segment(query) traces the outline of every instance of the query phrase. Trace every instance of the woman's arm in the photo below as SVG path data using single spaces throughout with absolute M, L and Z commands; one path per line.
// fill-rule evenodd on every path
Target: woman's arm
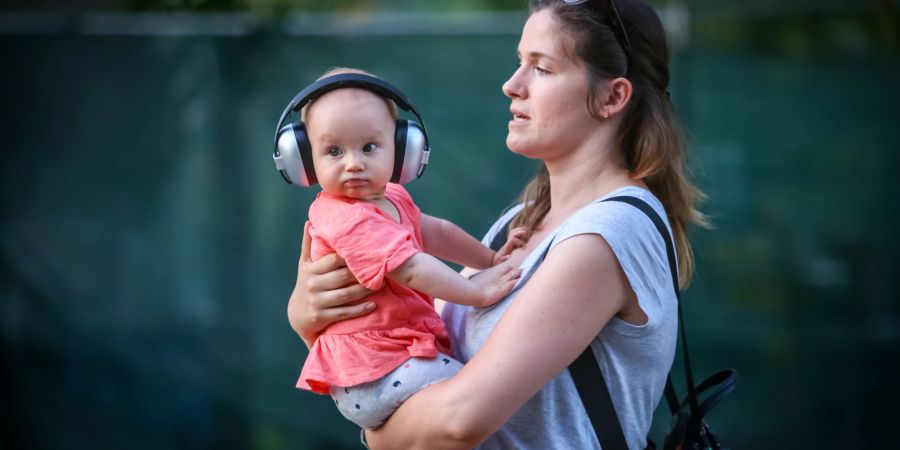
M 309 221 L 305 223 L 300 255 L 297 279 L 287 307 L 288 318 L 291 326 L 310 348 L 320 332 L 329 325 L 334 322 L 368 314 L 375 308 L 374 302 L 352 303 L 362 299 L 371 292 L 359 284 L 342 259 L 336 254 L 326 255 L 314 262 L 310 255 L 310 246 Z
M 602 327 L 615 315 L 636 299 L 612 250 L 602 237 L 591 233 L 569 238 L 554 248 L 526 286 L 522 289 L 497 324 L 483 347 L 454 378 L 422 390 L 405 402 L 384 426 L 367 434 L 372 449 L 463 449 L 477 445 L 497 430 L 530 398 L 571 363 L 590 343 Z

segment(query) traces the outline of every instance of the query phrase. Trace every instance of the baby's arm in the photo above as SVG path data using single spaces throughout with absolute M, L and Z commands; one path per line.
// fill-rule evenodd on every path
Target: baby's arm
M 511 230 L 506 244 L 499 251 L 495 252 L 467 233 L 458 226 L 446 220 L 422 213 L 420 217 L 420 227 L 426 252 L 437 257 L 476 269 L 485 269 L 493 266 L 502 261 L 504 257 L 510 253 L 516 248 L 523 246 L 527 240 L 525 228 L 518 228 Z
M 500 264 L 483 271 L 476 277 L 469 279 L 462 276 L 436 258 L 426 253 L 420 252 L 410 257 L 402 264 L 388 274 L 388 278 L 434 297 L 455 303 L 474 306 L 488 306 L 502 299 L 513 287 L 521 272 L 508 264 Z

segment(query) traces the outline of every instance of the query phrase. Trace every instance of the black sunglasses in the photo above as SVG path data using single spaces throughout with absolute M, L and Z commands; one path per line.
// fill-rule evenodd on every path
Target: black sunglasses
M 612 14 L 606 14 L 610 19 L 611 25 L 616 35 L 619 42 L 626 54 L 626 56 L 630 61 L 631 45 L 625 27 L 617 8 L 614 0 L 608 0 L 609 8 L 612 12 Z M 565 4 L 572 5 L 578 5 L 586 3 L 589 3 L 588 7 L 590 7 L 591 0 L 563 0 Z

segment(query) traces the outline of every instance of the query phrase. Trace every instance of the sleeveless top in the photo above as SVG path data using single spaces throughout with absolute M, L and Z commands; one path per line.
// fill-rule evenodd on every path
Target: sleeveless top
M 601 202 L 601 198 L 576 212 L 548 236 L 522 263 L 523 276 L 507 298 L 490 307 L 478 308 L 446 303 L 443 318 L 454 342 L 455 357 L 465 363 L 482 347 L 501 316 L 539 265 L 546 250 L 573 236 L 588 233 L 601 235 L 613 250 L 649 321 L 636 327 L 614 316 L 592 341 L 591 346 L 606 381 L 629 448 L 643 450 L 655 409 L 662 396 L 667 375 L 673 361 L 677 336 L 677 300 L 673 290 L 664 241 L 648 217 L 635 207 L 619 202 Z M 600 449 L 600 445 L 567 369 L 551 380 L 498 430 L 479 447 L 483 450 L 542 449 Z M 647 190 L 635 187 L 624 187 L 604 197 L 627 195 L 645 200 L 663 219 L 667 216 L 660 202 Z M 509 211 L 495 223 L 482 241 L 487 245 L 521 208 L 520 204 Z

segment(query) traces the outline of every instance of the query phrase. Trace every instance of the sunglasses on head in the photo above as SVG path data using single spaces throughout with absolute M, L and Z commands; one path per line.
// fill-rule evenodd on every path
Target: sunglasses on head
M 623 22 L 616 6 L 615 0 L 606 0 L 612 13 L 606 15 L 610 18 L 611 25 L 617 37 L 617 39 L 625 52 L 627 57 L 630 59 L 631 45 Z M 598 7 L 599 0 L 563 0 L 564 3 L 568 5 L 575 5 L 588 4 L 587 8 Z

